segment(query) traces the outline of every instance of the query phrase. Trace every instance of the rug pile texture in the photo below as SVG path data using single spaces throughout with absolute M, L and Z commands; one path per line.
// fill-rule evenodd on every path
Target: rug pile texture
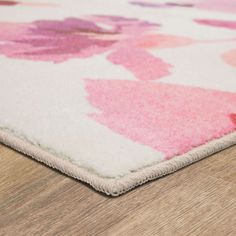
M 236 0 L 113 0 L 34 0 L 30 1 L 22 0 L 0 0 L 0 141 L 7 145 L 71 176 L 89 184 L 97 190 L 110 195 L 119 195 L 139 185 L 177 170 L 236 143 Z

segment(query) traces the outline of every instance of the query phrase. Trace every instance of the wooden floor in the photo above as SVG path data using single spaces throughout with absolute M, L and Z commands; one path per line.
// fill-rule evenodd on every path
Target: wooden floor
M 236 235 L 236 146 L 232 147 L 168 176 L 149 183 L 117 198 L 109 198 L 94 191 L 84 185 L 10 149 L 0 145 L 0 235 L 24 236 L 29 235 L 117 235 L 162 235 L 166 236 L 171 235 L 202 235 L 213 236 Z

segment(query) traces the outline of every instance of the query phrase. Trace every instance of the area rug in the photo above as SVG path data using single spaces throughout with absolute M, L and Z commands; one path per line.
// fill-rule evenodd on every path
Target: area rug
M 20 1 L 0 0 L 0 141 L 13 148 L 68 175 L 87 183 L 96 189 L 109 195 L 117 196 L 137 186 L 175 171 L 236 143 L 236 0 L 158 0 L 89 0 L 44 0 Z

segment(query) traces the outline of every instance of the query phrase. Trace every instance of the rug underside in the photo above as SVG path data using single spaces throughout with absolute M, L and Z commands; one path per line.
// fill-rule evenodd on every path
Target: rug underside
M 178 0 L 170 1 L 139 0 L 99 1 L 49 0 L 41 1 L 33 0 L 29 3 L 25 1 L 0 1 L 0 142 L 72 177 L 87 183 L 97 190 L 113 196 L 118 196 L 141 184 L 173 172 L 226 148 L 236 144 L 236 0 Z

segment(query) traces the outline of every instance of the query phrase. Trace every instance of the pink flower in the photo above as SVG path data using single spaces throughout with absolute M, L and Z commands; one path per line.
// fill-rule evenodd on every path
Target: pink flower
M 181 2 L 181 3 L 176 0 L 171 1 L 166 3 L 157 3 L 152 0 L 146 1 L 135 0 L 130 2 L 131 4 L 136 5 L 141 7 L 160 8 L 164 8 L 183 7 L 188 8 L 192 7 L 207 10 L 219 11 L 224 12 L 229 12 L 233 13 L 236 12 L 236 2 L 232 0 L 185 0 Z
M 158 26 L 134 19 L 128 19 L 116 17 L 94 17 L 89 20 L 87 19 L 68 18 L 64 20 L 57 20 L 53 21 L 47 20 L 37 21 L 27 24 L 0 24 L 0 41 L 3 41 L 0 47 L 0 53 L 9 57 L 58 62 L 64 61 L 70 58 L 79 57 L 86 57 L 109 50 L 116 43 L 130 38 L 139 33 L 144 34 L 149 30 Z M 109 29 L 104 28 L 94 23 L 94 19 L 99 23 L 105 24 Z
M 201 145 L 213 139 L 218 138 L 230 132 L 236 131 L 236 116 L 235 112 L 236 106 L 236 94 L 234 93 L 206 89 L 188 86 L 160 83 L 138 81 L 104 80 L 92 80 L 86 79 L 86 87 L 88 94 L 88 101 L 100 111 L 92 113 L 90 117 L 114 131 L 138 143 L 149 146 L 165 154 L 167 158 L 171 158 L 176 155 L 180 155 L 189 151 L 194 147 Z
M 169 70 L 171 66 L 160 59 L 151 55 L 146 49 L 153 47 L 158 48 L 182 46 L 193 43 L 193 40 L 181 37 L 167 35 L 155 34 L 160 25 L 140 20 L 114 16 L 91 16 L 84 19 L 72 18 L 68 18 L 64 20 L 43 20 L 30 23 L 21 24 L 5 23 L 0 23 L 0 53 L 8 57 L 22 59 L 45 61 L 62 62 L 71 58 L 84 58 L 109 51 L 108 60 L 115 64 L 121 65 L 132 72 L 139 80 L 149 80 L 158 79 L 169 74 Z
M 4 0 L 0 0 L 0 6 L 11 6 L 19 4 L 17 1 Z
M 199 24 L 210 26 L 217 27 L 225 28 L 229 29 L 236 30 L 236 21 L 219 20 L 211 19 L 196 19 L 195 22 Z

